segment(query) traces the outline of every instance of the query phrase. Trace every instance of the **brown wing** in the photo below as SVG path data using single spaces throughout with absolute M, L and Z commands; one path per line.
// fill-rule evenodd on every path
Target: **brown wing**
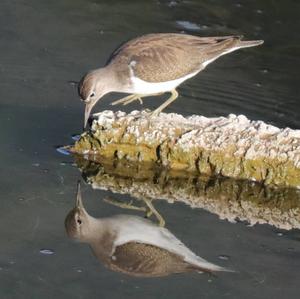
M 122 272 L 130 275 L 146 277 L 165 276 L 174 273 L 179 273 L 191 271 L 199 271 L 201 270 L 185 262 L 181 256 L 171 253 L 164 249 L 152 245 L 130 242 L 117 247 L 111 259 L 110 265 L 108 265 L 112 270 Z
M 199 71 L 203 68 L 202 63 L 214 57 L 220 56 L 221 53 L 234 46 L 240 37 L 231 36 L 221 37 L 199 37 L 183 34 L 150 34 L 132 40 L 128 42 L 115 51 L 110 60 L 111 64 L 117 62 L 120 64 L 131 65 L 135 75 L 141 79 L 150 82 L 162 82 L 177 79 L 187 75 L 191 73 Z

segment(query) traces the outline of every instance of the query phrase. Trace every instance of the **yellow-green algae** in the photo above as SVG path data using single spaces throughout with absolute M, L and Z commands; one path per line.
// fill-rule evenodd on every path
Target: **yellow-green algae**
M 82 156 L 75 155 L 75 160 L 78 166 L 81 170 L 84 178 L 95 187 L 110 190 L 117 193 L 127 193 L 137 198 L 146 197 L 157 199 L 159 198 L 164 199 L 170 202 L 181 201 L 193 207 L 203 208 L 213 213 L 217 214 L 221 218 L 233 221 L 237 219 L 248 221 L 250 224 L 261 223 L 267 223 L 283 229 L 300 228 L 300 190 L 293 188 L 281 188 L 269 186 L 245 180 L 238 180 L 222 177 L 211 177 L 180 170 L 167 170 L 163 167 L 159 167 L 156 163 L 143 163 L 129 162 L 125 159 L 121 160 L 102 158 L 97 157 L 97 162 L 85 160 Z
M 116 122 L 109 126 L 102 126 L 96 125 L 96 129 L 83 133 L 81 137 L 70 150 L 75 153 L 88 155 L 93 157 L 100 156 L 110 158 L 125 159 L 129 161 L 133 161 L 154 162 L 170 169 L 190 171 L 214 176 L 219 175 L 240 179 L 246 179 L 261 182 L 267 185 L 272 185 L 292 187 L 300 187 L 300 168 L 295 166 L 293 161 L 280 158 L 258 157 L 254 159 L 249 159 L 242 155 L 240 156 L 235 154 L 237 146 L 233 145 L 217 151 L 207 148 L 191 146 L 187 149 L 177 142 L 186 131 L 186 128 L 175 128 L 172 132 L 173 136 L 162 139 L 154 138 L 140 142 L 135 133 L 130 132 L 128 128 L 131 124 L 124 121 L 122 122 Z M 141 133 L 148 129 L 151 130 L 149 126 L 140 126 Z

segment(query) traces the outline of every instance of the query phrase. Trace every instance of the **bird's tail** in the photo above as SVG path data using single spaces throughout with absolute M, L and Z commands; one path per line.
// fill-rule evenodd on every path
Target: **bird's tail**
M 212 274 L 216 272 L 236 272 L 236 271 L 223 267 L 217 265 L 209 262 L 198 257 L 193 263 L 190 263 L 190 267 L 194 270 L 200 273 L 207 272 L 205 273 L 210 273 Z
M 212 264 L 211 265 L 211 266 L 203 268 L 202 267 L 198 267 L 198 272 L 206 272 L 210 273 L 221 272 L 236 272 L 236 271 L 223 267 Z
M 215 48 L 220 47 L 220 48 L 224 48 L 225 51 L 227 46 L 228 49 L 229 48 L 233 47 L 236 48 L 243 48 L 256 46 L 260 45 L 264 43 L 264 40 L 254 40 L 244 41 L 242 40 L 244 36 L 242 35 L 235 35 L 231 36 L 223 36 L 210 38 L 214 40 Z M 213 50 L 214 46 L 212 46 L 212 48 Z
M 224 37 L 214 38 L 215 43 L 212 43 L 207 47 L 206 52 L 206 60 L 202 64 L 203 67 L 205 67 L 209 64 L 214 61 L 218 58 L 224 55 L 232 52 L 242 48 L 252 47 L 257 46 L 263 44 L 264 40 L 256 40 L 244 41 L 242 40 L 243 36 L 226 36 Z
M 237 47 L 240 48 L 244 48 L 258 46 L 264 43 L 264 41 L 262 40 L 257 40 L 245 41 L 239 40 L 237 44 Z

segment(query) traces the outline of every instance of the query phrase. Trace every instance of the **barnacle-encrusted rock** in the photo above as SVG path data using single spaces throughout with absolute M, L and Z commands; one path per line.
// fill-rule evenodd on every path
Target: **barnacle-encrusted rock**
M 123 159 L 131 161 L 156 163 L 170 169 L 205 174 L 212 176 L 219 175 L 240 179 L 245 179 L 262 182 L 266 185 L 271 185 L 295 187 L 300 188 L 300 130 L 282 129 L 266 124 L 261 121 L 251 121 L 242 115 L 237 116 L 232 114 L 227 117 L 208 118 L 201 116 L 184 117 L 177 114 L 169 114 L 161 113 L 158 117 L 150 118 L 146 112 L 133 111 L 129 114 L 122 112 L 104 111 L 95 115 L 91 130 L 82 134 L 80 139 L 70 149 L 73 153 L 82 154 L 93 160 L 97 160 L 101 156 L 107 158 Z

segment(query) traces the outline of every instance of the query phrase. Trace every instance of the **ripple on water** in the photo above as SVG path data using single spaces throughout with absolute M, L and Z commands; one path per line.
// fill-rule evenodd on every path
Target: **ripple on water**
M 61 154 L 69 156 L 70 154 L 70 152 L 64 147 L 60 147 L 56 148 L 56 151 Z
M 50 249 L 47 249 L 43 248 L 42 250 L 41 248 L 39 252 L 44 255 L 53 255 L 55 253 L 54 250 Z
M 206 26 L 199 26 L 198 24 L 188 21 L 176 21 L 176 24 L 181 28 L 187 30 L 196 31 L 200 31 L 201 29 L 205 29 L 208 27 Z
M 174 7 L 178 5 L 178 2 L 174 1 L 170 1 L 168 4 L 168 7 Z
M 231 258 L 227 255 L 219 255 L 218 258 L 222 260 L 228 260 Z

